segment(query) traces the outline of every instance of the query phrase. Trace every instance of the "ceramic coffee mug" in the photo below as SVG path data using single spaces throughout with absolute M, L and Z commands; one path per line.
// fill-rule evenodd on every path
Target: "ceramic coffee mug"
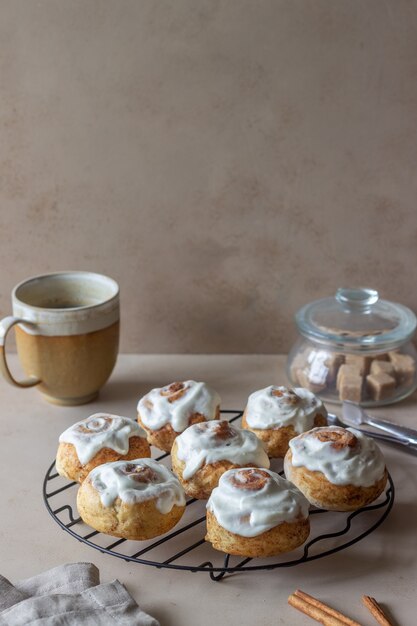
M 61 272 L 39 276 L 23 281 L 15 287 L 12 294 L 13 315 L 0 320 L 0 369 L 8 382 L 19 387 L 38 386 L 39 391 L 51 402 L 62 405 L 77 405 L 93 400 L 112 372 L 117 358 L 119 335 L 119 286 L 113 279 L 100 274 L 79 271 L 75 272 Z M 16 341 L 19 358 L 24 371 L 29 378 L 20 382 L 15 379 L 8 368 L 5 351 L 6 337 L 12 326 L 16 326 Z

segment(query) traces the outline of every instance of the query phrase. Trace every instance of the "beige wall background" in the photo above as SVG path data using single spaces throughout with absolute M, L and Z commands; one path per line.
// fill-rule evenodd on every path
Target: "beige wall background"
M 273 352 L 288 350 L 295 336 L 293 314 L 304 302 L 333 293 L 338 286 L 369 285 L 417 310 L 417 2 L 409 0 L 177 0 L 173 2 L 158 0 L 0 0 L 0 314 L 10 313 L 10 288 L 28 275 L 65 269 L 88 269 L 110 274 L 121 283 L 123 323 L 122 350 L 129 352 Z

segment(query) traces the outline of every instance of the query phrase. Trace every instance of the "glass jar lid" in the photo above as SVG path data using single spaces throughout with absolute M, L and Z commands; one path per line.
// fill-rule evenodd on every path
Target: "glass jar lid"
M 334 296 L 314 301 L 301 308 L 296 314 L 296 323 L 302 335 L 314 341 L 333 345 L 337 348 L 342 348 L 351 350 L 374 351 L 394 349 L 411 338 L 416 328 L 416 316 L 411 310 L 400 304 L 380 299 L 377 291 L 369 288 L 339 288 Z

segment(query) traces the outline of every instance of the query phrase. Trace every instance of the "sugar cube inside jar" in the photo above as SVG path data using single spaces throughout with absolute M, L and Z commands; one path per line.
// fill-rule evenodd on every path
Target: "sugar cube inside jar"
M 364 406 L 376 406 L 396 402 L 410 395 L 417 387 L 416 369 L 417 353 L 412 341 L 416 326 L 416 316 L 410 309 L 400 304 L 381 299 L 377 291 L 369 288 L 339 288 L 334 296 L 317 300 L 302 307 L 296 314 L 295 319 L 300 336 L 289 355 L 287 363 L 287 375 L 292 385 L 304 387 L 328 401 L 337 402 L 349 400 Z

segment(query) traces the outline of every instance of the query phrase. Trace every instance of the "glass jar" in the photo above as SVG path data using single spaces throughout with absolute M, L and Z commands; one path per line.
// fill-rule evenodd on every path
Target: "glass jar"
M 306 387 L 325 400 L 338 403 L 348 400 L 367 406 L 378 406 L 396 402 L 410 395 L 417 387 L 416 370 L 417 352 L 411 340 L 416 328 L 416 315 L 403 305 L 380 299 L 377 291 L 367 288 L 347 289 L 339 288 L 335 296 L 314 301 L 301 308 L 294 317 L 301 336 L 292 349 L 287 360 L 287 375 L 292 385 Z

